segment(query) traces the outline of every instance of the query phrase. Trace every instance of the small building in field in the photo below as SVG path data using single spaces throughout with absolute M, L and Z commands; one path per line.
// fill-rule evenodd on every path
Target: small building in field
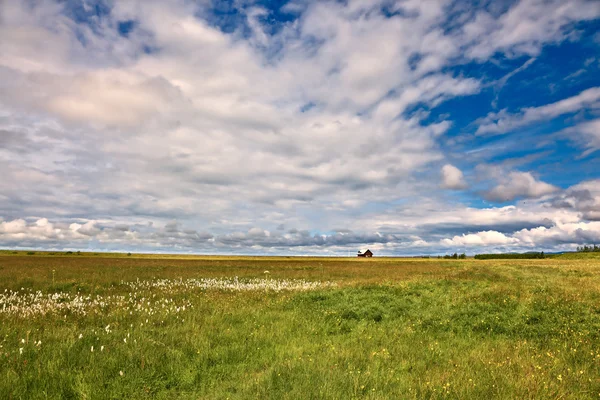
M 360 257 L 373 257 L 373 253 L 368 249 L 364 250 L 359 250 L 357 256 Z

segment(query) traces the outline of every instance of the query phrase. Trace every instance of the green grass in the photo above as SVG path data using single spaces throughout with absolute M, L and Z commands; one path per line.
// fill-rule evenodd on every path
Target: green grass
M 191 289 L 147 289 L 134 291 L 155 314 L 138 313 L 112 304 L 84 316 L 66 312 L 28 318 L 0 314 L 0 398 L 104 398 L 277 399 L 423 398 L 486 399 L 493 398 L 546 399 L 551 398 L 584 399 L 600 398 L 600 262 L 594 259 L 570 260 L 445 260 L 278 258 L 242 258 L 96 257 L 53 257 L 39 254 L 27 256 L 0 256 L 0 291 L 9 290 L 78 293 L 93 296 L 129 296 L 131 288 L 120 281 L 213 277 L 231 277 L 333 281 L 336 287 L 303 292 L 228 291 Z M 160 304 L 193 305 L 184 311 L 166 313 Z

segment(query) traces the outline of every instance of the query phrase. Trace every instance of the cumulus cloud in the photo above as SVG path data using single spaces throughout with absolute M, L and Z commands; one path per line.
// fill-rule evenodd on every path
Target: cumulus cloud
M 525 229 L 506 235 L 496 231 L 484 231 L 471 234 L 465 234 L 448 239 L 448 238 L 441 240 L 440 244 L 449 248 L 464 247 L 475 249 L 475 251 L 485 251 L 485 249 L 509 249 L 525 251 L 531 249 L 554 249 L 558 248 L 567 249 L 574 249 L 575 246 L 582 244 L 597 243 L 600 239 L 600 222 L 579 222 L 581 223 L 560 224 L 549 227 L 538 227 L 530 229 Z
M 447 164 L 442 167 L 441 171 L 442 175 L 442 187 L 444 188 L 458 190 L 467 188 L 468 186 L 464 179 L 462 171 L 450 164 Z
M 455 236 L 451 239 L 443 239 L 442 244 L 449 246 L 480 246 L 503 245 L 511 244 L 517 242 L 517 239 L 509 237 L 499 232 L 490 230 L 491 231 L 484 231 L 473 234 L 464 234 L 460 236 Z
M 287 232 L 271 232 L 258 227 L 253 227 L 248 230 L 216 235 L 206 232 L 198 232 L 192 229 L 179 229 L 179 224 L 174 221 L 167 223 L 162 229 L 148 226 L 116 224 L 111 222 L 89 221 L 83 223 L 75 222 L 71 223 L 51 222 L 45 218 L 29 221 L 19 219 L 8 221 L 0 221 L 0 243 L 15 247 L 38 247 L 43 244 L 46 248 L 60 249 L 69 248 L 87 248 L 100 245 L 109 248 L 127 243 L 130 248 L 137 248 L 146 251 L 153 251 L 174 248 L 187 251 L 206 251 L 211 253 L 232 250 L 250 252 L 257 249 L 276 250 L 287 253 L 292 249 L 305 248 L 307 252 L 322 251 L 323 247 L 350 248 L 362 245 L 379 245 L 400 244 L 403 240 L 400 236 L 375 232 L 370 234 L 355 233 L 349 230 L 327 234 L 313 234 L 305 230 L 291 230 Z
M 532 246 L 545 246 L 551 248 L 563 244 L 582 244 L 597 243 L 600 239 L 600 222 L 578 222 L 580 223 L 563 224 L 557 225 L 550 228 L 542 227 L 519 231 L 514 234 L 514 237 L 524 244 Z
M 600 219 L 600 180 L 593 180 L 582 182 L 569 188 L 555 197 L 551 203 L 553 207 L 565 209 L 570 209 L 581 213 L 581 217 L 586 220 L 599 221 Z
M 517 198 L 537 198 L 560 190 L 555 186 L 549 184 L 538 180 L 529 172 L 512 171 L 505 176 L 499 178 L 500 182 L 497 186 L 486 192 L 485 196 L 488 200 L 502 202 L 511 201 Z

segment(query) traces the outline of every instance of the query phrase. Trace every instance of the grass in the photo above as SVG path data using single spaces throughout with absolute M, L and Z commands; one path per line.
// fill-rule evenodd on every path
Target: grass
M 59 302 L 79 301 L 85 314 L 68 307 L 28 317 L 0 312 L 0 398 L 165 398 L 244 399 L 248 398 L 301 399 L 470 398 L 579 399 L 600 398 L 600 263 L 596 258 L 527 260 L 349 259 L 322 258 L 248 257 L 91 256 L 13 255 L 0 255 L 0 292 L 14 290 L 21 299 L 30 292 L 64 293 Z M 189 284 L 203 278 L 230 278 L 237 276 L 242 282 L 300 280 L 336 283 L 313 290 L 255 290 L 243 291 L 203 288 Z M 170 287 L 157 285 L 159 278 L 171 283 Z

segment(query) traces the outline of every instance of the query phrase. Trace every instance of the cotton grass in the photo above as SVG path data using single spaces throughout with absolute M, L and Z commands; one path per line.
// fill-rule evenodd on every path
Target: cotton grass
M 121 286 L 128 288 L 128 294 L 87 295 L 64 292 L 46 293 L 24 289 L 15 291 L 6 289 L 0 296 L 0 314 L 8 315 L 22 318 L 28 318 L 50 314 L 67 315 L 73 314 L 83 316 L 90 314 L 105 314 L 113 310 L 124 310 L 130 314 L 159 315 L 177 314 L 183 312 L 192 307 L 190 299 L 177 299 L 177 295 L 186 294 L 196 291 L 217 290 L 234 292 L 265 291 L 279 292 L 284 291 L 306 291 L 335 286 L 330 282 L 313 282 L 304 280 L 268 279 L 239 279 L 235 277 L 231 278 L 211 279 L 207 278 L 195 279 L 167 279 L 139 280 L 128 282 L 121 282 Z M 160 292 L 163 296 L 156 296 L 155 292 Z M 175 297 L 164 297 L 165 293 Z

